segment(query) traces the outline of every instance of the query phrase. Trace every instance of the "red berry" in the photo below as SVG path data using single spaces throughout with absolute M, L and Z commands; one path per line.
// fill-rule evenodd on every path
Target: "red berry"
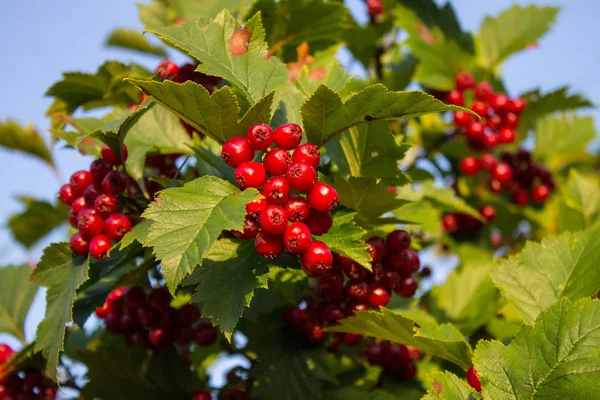
M 92 205 L 97 197 L 103 193 L 103 189 L 95 184 L 92 184 L 86 188 L 83 194 L 83 196 L 85 199 L 87 204 Z
M 58 194 L 58 197 L 61 202 L 67 205 L 71 205 L 75 199 L 75 195 L 73 191 L 73 187 L 69 184 L 65 184 L 60 187 Z
M 146 305 L 136 309 L 137 318 L 140 324 L 150 327 L 155 325 L 159 321 L 160 315 L 158 311 L 154 308 L 150 306 Z
M 486 117 L 488 114 L 488 108 L 487 104 L 481 101 L 475 101 L 471 106 L 471 110 L 473 111 L 482 117 Z
M 178 321 L 180 325 L 185 326 L 190 326 L 200 319 L 200 312 L 197 307 L 191 304 L 187 304 L 178 309 Z
M 149 302 L 151 306 L 157 310 L 162 311 L 168 310 L 171 302 L 173 298 L 167 288 L 163 287 L 158 287 L 153 289 L 150 293 L 149 298 Z
M 306 143 L 301 145 L 293 152 L 292 157 L 292 163 L 305 163 L 311 166 L 316 169 L 320 163 L 320 151 L 318 146 L 314 144 L 310 143 Z
M 252 161 L 254 157 L 254 150 L 248 138 L 244 137 L 235 137 L 228 140 L 223 144 L 221 157 L 224 162 L 228 165 L 235 168 L 244 163 Z
M 105 193 L 98 196 L 94 202 L 94 208 L 102 218 L 108 218 L 112 214 L 116 212 L 118 207 L 118 201 L 116 195 Z
M 306 321 L 305 310 L 295 307 L 291 307 L 284 310 L 282 317 L 284 323 L 287 327 L 295 329 L 301 329 L 305 322 Z
M 331 211 L 337 207 L 339 200 L 337 191 L 330 185 L 326 184 L 318 181 L 308 193 L 307 199 L 311 207 L 318 211 L 323 212 L 327 212 Z
M 360 303 L 363 303 L 367 301 L 369 294 L 369 286 L 367 282 L 361 281 L 349 281 L 346 287 L 346 291 L 348 296 L 350 300 Z
M 487 118 L 486 122 L 486 126 L 493 130 L 494 130 L 498 129 L 501 125 L 502 123 L 502 119 L 499 115 L 495 114 Z
M 446 100 L 449 104 L 452 104 L 458 106 L 463 106 L 464 104 L 464 97 L 462 92 L 458 90 L 453 90 L 448 93 Z
M 489 150 L 494 148 L 498 145 L 499 141 L 497 136 L 493 134 L 487 134 L 484 138 L 483 142 L 483 146 L 484 148 Z
M 501 93 L 491 96 L 490 100 L 490 105 L 494 110 L 496 113 L 504 111 L 508 106 L 508 103 L 509 99 L 505 94 Z
M 90 172 L 95 183 L 101 185 L 102 181 L 107 173 L 112 170 L 112 164 L 107 161 L 103 159 L 96 159 L 91 163 L 90 168 Z
M 86 208 L 79 213 L 77 217 L 77 228 L 84 236 L 91 237 L 95 236 L 102 233 L 104 229 L 104 221 L 100 215 L 96 211 L 92 209 Z
M 409 249 L 401 253 L 400 254 L 400 268 L 398 268 L 398 272 L 403 276 L 408 276 L 416 272 L 420 269 L 420 260 L 419 256 L 417 252 Z
M 471 366 L 467 371 L 467 381 L 471 387 L 477 391 L 477 392 L 481 392 L 482 390 L 480 381 L 477 370 L 476 370 L 474 366 Z
M 74 197 L 82 196 L 86 188 L 92 184 L 93 184 L 93 179 L 91 173 L 88 171 L 82 170 L 78 171 L 71 175 L 70 180 L 70 184 L 72 188 L 72 192 Z
M 172 61 L 167 59 L 161 61 L 156 68 L 155 73 L 160 73 L 160 79 L 167 79 L 175 77 L 179 71 L 179 67 Z
M 259 199 L 257 199 L 250 202 L 245 206 L 247 215 L 257 220 L 260 214 L 267 206 L 267 200 L 263 198 Z
M 493 178 L 497 180 L 502 183 L 508 182 L 512 177 L 512 169 L 508 164 L 504 163 L 499 163 L 491 170 Z
M 381 0 L 368 0 L 367 3 L 367 8 L 370 18 L 374 19 L 376 18 L 383 13 L 383 4 Z
M 491 205 L 483 205 L 479 210 L 480 214 L 488 221 L 492 221 L 495 217 L 496 216 L 496 212 L 495 208 Z
M 362 338 L 362 335 L 353 333 L 346 333 L 345 335 L 344 333 L 343 341 L 344 345 L 351 347 L 355 346 L 359 344 Z
M 386 242 L 383 238 L 379 237 L 372 237 L 367 240 L 366 239 L 366 243 L 375 248 L 377 253 L 377 261 L 379 262 L 383 261 L 387 251 L 386 246 Z
M 525 104 L 524 100 L 520 98 L 514 98 L 516 99 L 511 99 L 508 104 L 508 110 L 514 113 L 518 114 L 524 111 L 526 105 Z
M 386 241 L 387 250 L 393 252 L 402 252 L 410 248 L 411 240 L 409 233 L 403 230 L 396 230 L 387 235 Z
M 261 214 L 259 218 L 260 226 L 264 232 L 270 235 L 275 235 L 282 234 L 285 230 L 287 226 L 288 220 L 287 213 L 285 209 L 279 206 L 273 205 L 269 205 Z
M 106 219 L 104 228 L 106 236 L 111 240 L 121 240 L 131 229 L 132 225 L 130 219 L 125 215 L 119 213 L 115 213 L 110 216 Z
M 456 85 L 456 88 L 461 91 L 472 88 L 475 84 L 475 80 L 473 76 L 470 72 L 466 71 L 461 71 L 461 72 L 457 74 L 455 81 Z
M 280 126 L 276 128 L 273 134 L 273 140 L 278 147 L 283 149 L 290 150 L 297 148 L 300 143 L 302 139 L 302 131 L 301 127 L 297 125 L 292 123 L 288 123 Z
M 515 128 L 519 123 L 519 117 L 515 114 L 511 112 L 509 112 L 504 115 L 503 120 L 504 125 L 511 128 Z
M 481 122 L 475 121 L 471 122 L 467 129 L 467 130 L 466 134 L 469 139 L 474 140 L 478 140 L 482 139 L 485 133 L 485 129 Z
M 284 205 L 288 215 L 288 221 L 293 222 L 302 222 L 306 221 L 309 216 L 311 212 L 310 207 L 307 200 L 303 197 L 298 195 L 294 195 L 289 197 L 289 201 Z
M 196 391 L 191 394 L 190 400 L 212 400 L 212 396 L 210 392 L 203 390 L 199 390 L 201 391 Z
M 290 185 L 286 179 L 280 176 L 277 176 L 270 178 L 265 182 L 262 190 L 262 194 L 265 198 L 269 204 L 280 205 L 284 205 L 288 202 L 290 191 Z
M 462 111 L 457 111 L 455 112 L 454 113 L 454 123 L 458 125 L 458 126 L 465 127 L 471 123 L 472 119 L 472 115 L 466 112 Z
M 243 391 L 239 389 L 233 389 L 226 391 L 223 395 L 222 400 L 248 400 L 248 394 Z
M 484 170 L 489 171 L 493 168 L 494 168 L 496 164 L 496 160 L 493 155 L 489 153 L 484 153 L 480 158 L 480 162 L 481 166 Z
M 544 202 L 549 196 L 550 192 L 550 191 L 549 187 L 543 184 L 540 184 L 540 185 L 533 188 L 532 193 L 532 197 L 533 201 L 540 203 Z
M 480 168 L 480 163 L 478 159 L 469 155 L 461 160 L 459 167 L 460 169 L 465 175 L 474 176 L 479 172 Z
M 529 199 L 528 193 L 522 190 L 517 190 L 512 193 L 512 201 L 516 204 L 522 206 L 528 205 Z
M 301 253 L 307 249 L 312 241 L 310 228 L 304 224 L 300 222 L 295 222 L 286 227 L 283 235 L 283 239 L 285 250 L 289 253 L 296 254 Z
M 313 241 L 307 249 L 302 253 L 301 257 L 302 267 L 305 273 L 310 276 L 318 276 L 323 274 L 331 267 L 333 259 L 331 251 L 325 243 L 318 241 Z
M 317 181 L 317 175 L 316 171 L 313 167 L 308 164 L 304 163 L 293 163 L 287 171 L 286 178 L 292 188 L 300 192 L 307 192 L 314 186 Z
M 138 308 L 142 306 L 146 303 L 147 298 L 145 290 L 139 286 L 133 286 L 135 287 L 128 288 L 123 297 L 125 301 L 126 306 L 130 308 Z
M 368 297 L 368 303 L 373 307 L 377 308 L 382 306 L 386 306 L 389 302 L 390 298 L 390 294 L 385 287 L 378 285 L 371 287 Z
M 109 146 L 105 145 L 101 148 L 101 157 L 106 161 L 115 166 L 121 164 L 121 157 L 114 152 Z M 123 155 L 123 160 L 126 160 L 128 155 L 127 146 L 123 145 L 121 149 L 122 157 Z
M 514 130 L 508 127 L 505 127 L 501 128 L 498 134 L 498 141 L 501 143 L 511 143 L 515 140 L 516 134 Z
M 169 329 L 162 327 L 155 327 L 151 328 L 148 334 L 149 341 L 158 348 L 163 348 L 171 342 L 173 338 L 172 333 Z
M 201 346 L 209 346 L 215 343 L 217 339 L 217 332 L 215 328 L 211 325 L 207 323 L 203 323 L 198 325 L 195 332 L 194 340 Z
M 247 137 L 252 147 L 256 150 L 260 150 L 265 151 L 272 145 L 273 141 L 273 131 L 271 127 L 267 124 L 255 124 L 248 129 L 247 133 Z
M 322 212 L 313 210 L 308 218 L 307 223 L 312 234 L 319 236 L 328 232 L 331 228 L 333 224 L 333 220 L 332 216 L 330 212 Z
M 381 282 L 386 289 L 391 291 L 395 289 L 400 283 L 401 277 L 396 271 L 385 271 L 383 278 L 382 277 Z
M 278 176 L 285 175 L 288 169 L 292 162 L 292 157 L 288 151 L 280 148 L 277 148 L 270 151 L 264 156 L 263 161 L 264 168 L 265 168 L 267 173 L 272 176 Z
M 490 190 L 495 193 L 499 193 L 502 191 L 503 187 L 503 183 L 496 179 L 490 179 L 489 183 L 488 184 Z
M 262 164 L 258 162 L 251 161 L 249 162 L 245 162 L 238 166 L 235 170 L 234 174 L 237 185 L 242 189 L 251 188 L 258 188 L 264 184 L 266 177 L 266 173 L 265 169 Z
M 74 255 L 88 255 L 90 243 L 88 239 L 79 232 L 75 232 L 71 237 L 69 243 L 71 250 Z
M 445 231 L 449 232 L 450 233 L 454 233 L 458 231 L 459 227 L 459 223 L 458 219 L 455 214 L 447 214 L 443 217 L 442 221 L 442 225 Z
M 258 233 L 260 229 L 257 220 L 253 217 L 246 215 L 244 222 L 243 229 L 242 231 L 233 231 L 233 234 L 236 238 L 245 240 L 254 239 Z
M 103 235 L 104 234 L 100 234 L 93 237 L 90 242 L 89 251 L 94 258 L 102 260 L 106 258 L 107 254 L 111 247 L 111 243 L 107 236 Z
M 410 276 L 409 277 L 402 279 L 400 283 L 394 291 L 401 296 L 407 298 L 414 296 L 418 287 L 418 281 L 414 277 Z
M 107 193 L 117 194 L 123 192 L 126 188 L 126 179 L 123 173 L 119 171 L 110 171 L 105 177 L 102 182 L 102 186 L 103 190 Z
M 483 81 L 476 84 L 475 89 L 475 96 L 477 100 L 484 101 L 484 102 L 489 100 L 492 95 L 493 97 L 493 90 L 491 86 L 488 82 Z
M 264 257 L 270 259 L 276 258 L 278 256 L 283 252 L 284 247 L 282 237 L 281 235 L 270 235 L 264 232 L 259 232 L 255 239 L 255 248 L 258 253 Z

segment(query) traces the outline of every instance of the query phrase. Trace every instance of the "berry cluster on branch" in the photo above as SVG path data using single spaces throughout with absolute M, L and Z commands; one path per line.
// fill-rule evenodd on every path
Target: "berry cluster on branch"
M 39 368 L 31 367 L 26 367 L 21 370 L 15 371 L 8 371 L 4 366 L 16 353 L 11 347 L 5 344 L 0 344 L 0 400 L 55 400 L 57 391 L 56 386 L 49 378 L 47 378 Z

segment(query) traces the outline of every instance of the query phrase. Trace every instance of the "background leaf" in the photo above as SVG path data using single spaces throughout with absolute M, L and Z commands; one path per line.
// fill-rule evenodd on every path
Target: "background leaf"
M 477 392 L 476 392 L 465 382 L 449 371 L 439 371 L 433 373 L 429 376 L 432 381 L 432 387 L 422 399 L 423 400 L 434 400 L 438 399 L 443 400 L 473 400 L 481 397 Z
M 11 120 L 0 121 L 0 146 L 13 150 L 21 151 L 38 158 L 54 167 L 54 163 L 49 149 L 40 134 L 31 124 L 24 127 L 15 121 Z
M 66 221 L 68 208 L 61 203 L 54 205 L 46 202 L 33 199 L 22 199 L 26 206 L 26 208 L 23 212 L 12 215 L 8 222 L 8 225 L 15 239 L 27 248 L 30 247 L 61 224 Z
M 164 47 L 152 44 L 146 37 L 135 30 L 129 29 L 117 28 L 110 33 L 105 43 L 108 46 L 117 47 L 137 51 L 142 53 L 154 55 L 163 57 L 167 57 L 167 53 Z
M 33 269 L 28 265 L 23 265 L 19 266 L 9 266 L 0 268 L 0 332 L 7 333 L 13 335 L 25 344 L 25 333 L 24 331 L 25 319 L 38 289 L 37 285 L 29 280 Z

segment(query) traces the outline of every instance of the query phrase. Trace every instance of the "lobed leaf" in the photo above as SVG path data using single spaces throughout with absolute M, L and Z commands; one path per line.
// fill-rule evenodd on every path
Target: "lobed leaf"
M 317 239 L 328 245 L 331 250 L 336 252 L 355 261 L 369 270 L 371 270 L 371 258 L 368 252 L 369 247 L 362 239 L 367 232 L 353 222 L 357 212 L 352 212 L 348 210 L 339 210 L 333 214 L 333 224 L 330 230 Z
M 54 163 L 50 151 L 39 132 L 31 124 L 24 127 L 15 121 L 11 120 L 0 121 L 0 146 L 12 150 L 20 151 L 36 157 L 45 162 L 54 168 Z
M 55 205 L 42 201 L 31 199 L 25 199 L 26 209 L 22 212 L 11 216 L 7 224 L 13 235 L 16 240 L 27 248 L 29 248 L 65 221 L 67 217 L 67 207 L 60 203 Z
M 9 334 L 14 336 L 26 344 L 24 327 L 25 323 L 25 319 L 35 296 L 38 290 L 38 286 L 29 280 L 32 270 L 29 265 L 23 265 L 19 266 L 7 266 L 0 269 L 0 332 Z

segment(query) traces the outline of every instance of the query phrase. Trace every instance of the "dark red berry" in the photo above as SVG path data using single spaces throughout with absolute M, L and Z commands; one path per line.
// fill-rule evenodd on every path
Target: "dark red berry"
M 502 183 L 508 182 L 512 177 L 513 173 L 512 169 L 508 164 L 504 163 L 499 163 L 491 170 L 493 178 L 497 180 Z
M 112 165 L 116 166 L 122 164 L 121 157 L 114 152 L 109 146 L 105 145 L 101 148 L 101 157 Z M 123 160 L 126 160 L 128 155 L 127 146 L 123 145 L 121 149 L 122 157 L 123 155 Z
M 464 97 L 462 92 L 458 90 L 453 90 L 448 93 L 448 94 L 446 98 L 447 103 L 452 104 L 458 106 L 463 106 L 464 104 Z
M 333 224 L 333 220 L 332 216 L 330 212 L 322 212 L 313 210 L 310 215 L 306 222 L 312 234 L 319 236 L 328 232 L 331 228 Z
M 445 231 L 446 231 L 450 233 L 454 233 L 458 231 L 459 227 L 459 223 L 458 219 L 455 214 L 446 214 L 442 219 L 442 225 Z
M 339 201 L 337 192 L 332 186 L 318 181 L 308 193 L 307 199 L 311 207 L 318 211 L 325 212 L 331 211 L 337 207 Z
M 186 304 L 177 311 L 179 324 L 183 326 L 190 326 L 200 319 L 200 313 L 199 308 L 191 304 Z
M 248 397 L 247 393 L 239 389 L 233 389 L 226 391 L 223 395 L 222 400 L 248 400 L 249 397 Z
M 297 148 L 300 143 L 302 139 L 302 131 L 301 127 L 296 124 L 289 123 L 280 126 L 276 128 L 273 134 L 273 140 L 278 147 L 283 149 L 290 150 Z
M 191 327 L 179 326 L 174 329 L 174 338 L 173 340 L 175 344 L 180 345 L 184 345 L 188 344 L 192 339 L 193 341 L 195 331 Z
M 123 297 L 124 297 L 126 306 L 130 308 L 138 308 L 142 306 L 146 303 L 147 298 L 145 290 L 139 286 L 133 286 L 135 287 L 128 288 Z
M 254 150 L 248 138 L 244 137 L 235 137 L 230 139 L 223 144 L 221 157 L 226 164 L 234 168 L 239 166 L 244 163 L 252 161 L 254 157 Z
M 237 185 L 242 189 L 251 188 L 258 188 L 264 184 L 266 177 L 266 173 L 265 169 L 262 164 L 258 162 L 251 161 L 249 162 L 245 162 L 238 166 L 235 171 L 234 174 Z
M 43 378 L 43 374 L 39 369 L 31 367 L 27 367 L 24 371 L 23 386 L 26 389 L 30 390 L 38 386 L 42 383 Z M 34 399 L 37 399 L 37 396 L 34 396 Z
M 119 171 L 110 171 L 105 177 L 102 182 L 102 186 L 103 190 L 107 193 L 115 194 L 122 193 L 126 188 L 126 179 L 123 173 Z
M 124 331 L 129 332 L 137 330 L 140 326 L 139 322 L 137 319 L 136 310 L 128 310 L 121 316 L 120 323 Z
M 276 176 L 268 179 L 265 182 L 262 190 L 262 194 L 265 198 L 269 204 L 280 205 L 284 205 L 288 202 L 290 191 L 290 185 L 287 179 L 280 176 Z
M 172 333 L 169 329 L 162 327 L 155 327 L 151 328 L 148 334 L 149 341 L 158 348 L 163 348 L 172 341 Z
M 529 200 L 529 196 L 526 191 L 521 190 L 517 190 L 512 193 L 512 201 L 516 204 L 522 206 L 524 206 L 528 204 Z
M 171 294 L 167 288 L 162 287 L 158 287 L 151 290 L 149 297 L 149 302 L 151 306 L 157 310 L 162 311 L 169 309 L 171 302 L 173 298 Z
M 490 179 L 489 183 L 488 181 L 488 186 L 491 191 L 495 193 L 499 193 L 502 191 L 503 187 L 503 183 L 496 179 Z
M 107 173 L 112 170 L 112 164 L 107 161 L 103 159 L 96 159 L 91 163 L 90 168 L 90 172 L 95 183 L 101 185 L 102 182 Z
M 498 141 L 501 143 L 511 143 L 515 140 L 516 134 L 514 130 L 508 127 L 504 127 L 499 130 L 498 135 Z
M 377 253 L 377 260 L 375 261 L 381 262 L 384 258 L 387 252 L 386 246 L 386 242 L 383 238 L 379 237 L 371 237 L 365 242 L 368 244 L 372 246 L 376 249 Z
M 112 214 L 116 212 L 118 207 L 118 201 L 116 196 L 112 194 L 107 193 L 103 193 L 97 197 L 93 204 L 95 209 L 102 218 L 108 218 Z
M 271 127 L 267 124 L 255 124 L 248 129 L 247 134 L 247 138 L 254 149 L 259 150 L 265 151 L 272 145 L 273 141 L 273 131 Z
M 475 89 L 475 96 L 477 100 L 484 101 L 488 101 L 491 97 L 493 94 L 493 90 L 491 86 L 488 82 L 483 81 L 476 84 Z
M 482 389 L 478 373 L 474 366 L 471 366 L 467 371 L 467 381 L 471 387 L 477 391 L 481 393 Z
M 131 229 L 132 225 L 130 219 L 126 216 L 119 213 L 115 213 L 108 217 L 105 222 L 104 226 L 104 230 L 107 237 L 111 240 L 121 240 Z
M 267 206 L 267 200 L 263 198 L 259 199 L 257 199 L 250 202 L 245 206 L 247 215 L 253 218 L 258 220 L 258 218 L 260 214 Z
M 58 197 L 61 202 L 67 205 L 71 205 L 76 197 L 74 193 L 73 188 L 70 184 L 65 184 L 60 187 L 58 194 Z
M 458 90 L 462 91 L 473 87 L 475 83 L 475 80 L 473 76 L 470 72 L 466 71 L 461 71 L 461 72 L 457 74 L 455 81 L 456 86 Z
M 468 126 L 471 122 L 472 121 L 472 117 L 469 113 L 462 111 L 456 111 L 454 114 L 454 120 L 455 124 L 460 125 L 458 126 L 464 127 Z
M 361 281 L 349 281 L 346 286 L 346 292 L 350 300 L 361 303 L 363 303 L 367 301 L 369 294 L 369 286 L 367 282 Z
M 71 237 L 69 243 L 71 250 L 74 255 L 87 255 L 89 251 L 90 241 L 83 235 L 79 232 L 75 232 Z
M 111 247 L 111 243 L 107 236 L 103 235 L 104 234 L 100 234 L 93 237 L 90 242 L 89 251 L 94 258 L 102 260 L 106 258 L 107 254 Z
M 282 207 L 273 205 L 269 205 L 261 214 L 259 218 L 260 225 L 263 231 L 268 234 L 275 235 L 282 234 L 285 230 L 288 222 L 288 218 L 286 210 Z
M 461 171 L 462 172 L 466 175 L 473 176 L 477 174 L 481 168 L 479 160 L 476 158 L 471 156 L 467 156 L 461 160 L 459 167 Z
M 246 215 L 244 222 L 243 228 L 243 232 L 237 231 L 233 231 L 234 236 L 238 238 L 247 240 L 255 238 L 259 231 L 259 226 L 256 218 L 249 215 Z
M 401 230 L 396 230 L 388 234 L 386 241 L 387 250 L 393 252 L 402 252 L 406 250 L 410 247 L 411 243 L 411 238 L 408 232 Z
M 388 290 L 394 290 L 400 283 L 401 277 L 399 273 L 395 271 L 385 271 L 383 278 L 380 281 L 383 286 Z
M 306 221 L 309 216 L 311 212 L 310 207 L 307 200 L 303 197 L 298 195 L 294 195 L 289 197 L 289 201 L 284 205 L 288 215 L 288 220 L 291 222 L 302 222 Z
M 342 309 L 338 306 L 334 304 L 328 304 L 323 311 L 323 318 L 326 325 L 330 325 L 344 318 L 345 315 Z
M 544 202 L 549 196 L 550 192 L 549 187 L 543 184 L 540 184 L 540 185 L 533 188 L 531 195 L 533 201 L 540 203 Z
M 292 163 L 305 163 L 311 166 L 316 169 L 320 163 L 320 151 L 318 146 L 314 144 L 310 143 L 306 143 L 301 145 L 293 152 L 292 159 Z
M 370 291 L 368 295 L 368 302 L 372 307 L 377 308 L 382 306 L 386 306 L 389 302 L 390 298 L 390 294 L 385 287 L 378 285 L 371 287 Z
M 199 346 L 209 346 L 215 343 L 217 339 L 217 332 L 215 328 L 211 325 L 207 323 L 203 323 L 198 325 L 195 332 L 194 339 Z
M 355 311 L 356 312 L 368 311 L 370 308 L 368 304 L 364 303 L 358 303 L 350 301 L 346 303 L 345 312 L 348 317 L 349 316 L 355 315 Z
M 412 274 L 416 272 L 420 269 L 420 259 L 418 254 L 415 250 L 408 249 L 401 253 L 401 265 L 398 271 L 402 276 L 407 276 Z
M 169 79 L 175 77 L 179 71 L 179 66 L 172 61 L 167 59 L 160 62 L 155 70 L 155 73 L 160 73 L 160 79 Z
M 92 184 L 93 184 L 93 179 L 91 173 L 88 171 L 83 170 L 75 172 L 71 175 L 70 180 L 70 184 L 72 188 L 72 192 L 74 197 L 82 196 L 86 188 Z
M 480 214 L 488 221 L 492 221 L 495 217 L 496 216 L 496 212 L 495 208 L 491 205 L 483 205 L 479 210 Z
M 316 171 L 313 167 L 308 164 L 304 163 L 293 163 L 287 171 L 286 178 L 292 188 L 300 192 L 307 192 L 314 186 L 317 181 L 317 175 Z
M 77 219 L 77 228 L 81 234 L 87 237 L 92 237 L 102 233 L 104 229 L 104 221 L 100 215 L 96 211 L 92 209 L 87 208 L 78 213 Z
M 212 400 L 212 396 L 210 392 L 203 390 L 199 390 L 201 391 L 196 391 L 191 394 L 190 399 L 191 400 Z
M 282 236 L 280 235 L 270 235 L 264 232 L 259 232 L 255 239 L 255 248 L 258 253 L 264 257 L 270 259 L 276 258 L 278 256 L 282 253 L 284 248 Z
M 343 341 L 344 345 L 351 347 L 355 346 L 359 344 L 362 338 L 362 335 L 353 333 L 345 333 L 343 337 Z
M 154 308 L 150 306 L 143 306 L 136 309 L 136 312 L 138 320 L 142 325 L 150 327 L 155 325 L 160 319 L 160 315 L 158 311 Z
M 83 194 L 83 196 L 85 199 L 87 204 L 92 205 L 93 205 L 96 198 L 103 194 L 103 189 L 97 185 L 96 184 L 92 184 L 86 188 Z
M 483 144 L 483 148 L 489 150 L 490 150 L 496 147 L 499 143 L 498 136 L 494 134 L 488 134 L 484 137 Z
M 407 298 L 414 296 L 418 287 L 418 281 L 414 277 L 410 276 L 409 277 L 402 279 L 400 283 L 394 291 L 401 296 Z
M 295 329 L 301 329 L 304 324 L 306 320 L 305 311 L 296 307 L 291 307 L 284 310 L 282 317 L 284 323 L 287 327 Z
M 295 222 L 286 227 L 283 236 L 283 241 L 285 250 L 289 253 L 296 254 L 301 253 L 307 249 L 310 245 L 312 241 L 311 232 L 308 226 L 300 222 Z
M 325 243 L 318 241 L 313 241 L 309 247 L 301 255 L 302 266 L 305 273 L 310 276 L 318 276 L 323 274 L 331 267 L 333 259 L 332 254 L 329 248 Z
M 263 160 L 263 164 L 266 171 L 269 175 L 274 176 L 278 176 L 285 175 L 288 169 L 292 162 L 292 157 L 288 151 L 280 148 L 277 148 L 270 151 L 264 156 Z

